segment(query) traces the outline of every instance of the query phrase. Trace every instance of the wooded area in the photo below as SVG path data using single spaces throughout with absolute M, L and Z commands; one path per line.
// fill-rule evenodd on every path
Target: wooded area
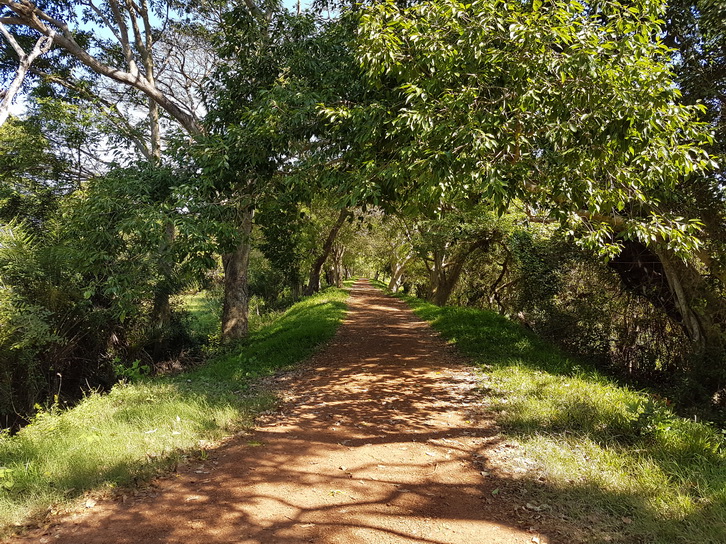
M 272 1 L 85 0 L 78 2 L 0 1 L 0 426 L 16 430 L 44 408 L 69 405 L 90 390 L 107 390 L 128 373 L 164 368 L 169 359 L 190 364 L 207 348 L 245 341 L 250 313 L 273 310 L 356 274 L 385 279 L 393 292 L 401 289 L 434 302 L 493 309 L 636 386 L 654 387 L 685 410 L 720 418 L 726 403 L 726 230 L 721 158 L 726 144 L 726 7 L 716 0 L 590 0 L 481 0 L 466 4 L 451 0 L 348 3 L 322 0 L 303 12 Z M 220 299 L 220 326 L 211 339 L 194 336 L 179 295 L 208 288 Z

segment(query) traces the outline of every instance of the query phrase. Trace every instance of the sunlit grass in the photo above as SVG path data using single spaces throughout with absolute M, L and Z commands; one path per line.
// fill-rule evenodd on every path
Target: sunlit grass
M 204 340 L 218 335 L 221 329 L 220 324 L 220 318 L 222 310 L 222 303 L 220 295 L 206 290 L 193 293 L 186 294 L 178 296 L 178 302 L 189 315 L 190 322 L 190 327 L 194 333 L 199 339 Z
M 145 478 L 178 461 L 182 455 L 198 451 L 211 441 L 251 426 L 255 415 L 275 405 L 275 399 L 268 393 L 251 391 L 250 387 L 256 379 L 307 358 L 319 345 L 332 337 L 344 314 L 346 293 L 336 288 L 304 300 L 280 315 L 275 322 L 252 333 L 248 341 L 196 370 L 176 376 L 117 385 L 107 395 L 93 394 L 69 411 L 42 414 L 15 436 L 0 435 L 0 534 L 7 533 L 14 524 L 23 523 L 44 512 L 50 506 L 72 500 L 89 490 L 114 486 Z
M 198 292 L 181 295 L 176 300 L 188 315 L 189 325 L 197 339 L 203 343 L 211 340 L 213 344 L 219 337 L 221 333 L 220 319 L 222 312 L 222 293 L 215 291 L 204 290 Z M 260 330 L 275 322 L 285 311 L 278 308 L 267 308 L 262 300 L 256 296 L 251 298 L 248 319 L 249 330 L 253 332 Z M 351 284 L 354 280 L 350 280 L 343 285 Z
M 479 365 L 485 402 L 495 413 L 503 431 L 522 445 L 528 458 L 536 463 L 538 480 L 532 487 L 556 514 L 584 529 L 588 535 L 587 542 L 610 542 L 660 544 L 691 543 L 723 544 L 726 540 L 726 446 L 722 433 L 710 425 L 680 418 L 662 401 L 620 385 L 578 361 L 568 357 L 521 327 L 491 312 L 467 308 L 437 307 L 412 298 L 404 297 L 420 316 L 430 321 L 437 330 Z

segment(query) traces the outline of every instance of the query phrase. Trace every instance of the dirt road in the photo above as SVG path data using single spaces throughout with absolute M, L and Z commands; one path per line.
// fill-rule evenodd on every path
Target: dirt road
M 190 544 L 237 543 L 405 543 L 522 544 L 546 540 L 518 525 L 511 503 L 501 500 L 498 491 L 503 482 L 490 465 L 491 452 L 503 446 L 490 419 L 474 415 L 476 404 L 475 379 L 453 350 L 399 300 L 384 295 L 361 281 L 352 290 L 347 318 L 332 343 L 302 369 L 286 374 L 277 381 L 284 401 L 280 412 L 266 418 L 253 433 L 236 437 L 212 451 L 204 461 L 198 460 L 161 479 L 143 497 L 103 501 L 41 533 L 28 536 L 28 541 L 73 544 L 145 543 Z

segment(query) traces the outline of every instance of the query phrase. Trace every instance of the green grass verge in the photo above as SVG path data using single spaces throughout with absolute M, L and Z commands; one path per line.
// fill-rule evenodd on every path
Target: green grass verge
M 664 403 L 646 394 L 619 385 L 585 365 L 567 357 L 523 328 L 492 312 L 458 307 L 438 307 L 410 297 L 403 297 L 419 316 L 429 321 L 448 340 L 454 343 L 481 368 L 486 402 L 496 414 L 503 431 L 523 446 L 526 455 L 539 469 L 537 482 L 532 478 L 531 489 L 569 523 L 586 529 L 587 537 L 581 541 L 661 544 L 689 543 L 720 544 L 726 543 L 726 445 L 722 432 L 709 425 L 677 417 Z
M 128 484 L 139 479 L 145 479 L 176 463 L 183 455 L 199 451 L 212 441 L 250 426 L 256 414 L 275 405 L 275 399 L 269 394 L 249 391 L 256 379 L 303 360 L 311 355 L 318 346 L 332 337 L 344 315 L 346 292 L 338 289 L 330 289 L 297 303 L 271 324 L 253 333 L 244 344 L 194 371 L 170 377 L 116 385 L 107 395 L 92 394 L 72 409 L 56 413 L 43 413 L 15 436 L 0 435 L 0 535 L 7 534 L 15 524 L 21 524 L 46 511 L 49 506 L 73 500 L 89 490 Z

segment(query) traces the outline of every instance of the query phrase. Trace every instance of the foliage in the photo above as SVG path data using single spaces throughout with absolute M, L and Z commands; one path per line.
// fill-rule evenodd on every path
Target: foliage
M 81 383 L 104 385 L 108 383 L 109 371 L 102 357 L 109 332 L 108 315 L 101 309 L 93 306 L 82 297 L 83 285 L 72 257 L 54 240 L 43 239 L 29 232 L 21 223 L 3 224 L 0 235 L 0 321 L 3 331 L 0 342 L 0 368 L 4 393 L 0 402 L 0 415 L 3 419 L 3 426 L 15 425 L 19 418 L 32 412 L 37 404 L 47 402 L 58 404 L 62 386 L 75 390 L 71 396 L 76 396 Z
M 702 102 L 706 107 L 706 117 L 716 128 L 716 146 L 722 150 L 726 144 L 726 120 L 724 116 L 722 99 L 725 95 L 726 69 L 726 10 L 721 2 L 713 0 L 674 0 L 669 3 L 665 14 L 666 28 L 665 41 L 678 52 L 674 60 L 679 84 L 684 93 L 684 100 L 689 103 Z
M 178 315 L 163 316 L 159 303 L 201 277 L 214 262 L 209 253 L 209 242 L 205 233 L 198 230 L 176 208 L 170 183 L 179 178 L 169 170 L 136 168 L 116 171 L 87 183 L 85 189 L 59 200 L 59 208 L 43 221 L 42 236 L 17 221 L 3 225 L 0 249 L 0 278 L 2 282 L 3 316 L 2 373 L 5 392 L 0 412 L 4 418 L 17 418 L 31 414 L 37 405 L 77 400 L 82 388 L 109 388 L 114 382 L 113 359 L 118 358 L 121 365 L 141 359 L 145 365 L 187 347 L 191 342 Z M 5 424 L 16 424 L 10 419 Z
M 203 171 L 203 190 L 234 196 L 236 207 L 248 207 L 264 201 L 265 196 L 276 188 L 271 176 L 296 152 L 291 147 L 310 137 L 314 126 L 316 89 L 311 87 L 322 67 L 320 35 L 315 18 L 311 15 L 295 16 L 284 10 L 274 11 L 270 21 L 261 22 L 242 5 L 226 15 L 218 52 L 227 62 L 221 64 L 208 83 L 208 120 L 209 134 L 198 138 L 192 154 Z
M 699 221 L 671 214 L 668 205 L 683 179 L 713 165 L 698 144 L 710 142 L 707 129 L 696 121 L 700 107 L 677 105 L 679 94 L 667 64 L 668 49 L 659 41 L 661 3 L 646 0 L 621 4 L 609 1 L 588 5 L 567 1 L 525 3 L 487 0 L 466 4 L 445 0 L 400 7 L 392 1 L 378 4 L 361 11 L 357 56 L 366 73 L 369 87 L 382 96 L 379 100 L 328 108 L 328 114 L 346 130 L 355 130 L 351 155 L 374 183 L 373 196 L 395 192 L 429 204 L 473 193 L 495 209 L 504 210 L 517 197 L 538 213 L 547 213 L 575 231 L 584 243 L 612 257 L 620 250 L 615 236 L 665 244 L 682 255 L 698 246 Z
M 30 226 L 39 230 L 43 222 L 56 208 L 58 199 L 64 192 L 65 188 L 54 182 L 65 168 L 65 163 L 50 151 L 50 145 L 37 125 L 12 118 L 0 127 L 0 220 L 7 222 L 14 220 L 23 220 Z
M 722 2 L 710 0 L 675 0 L 670 2 L 665 15 L 665 42 L 675 48 L 673 60 L 679 88 L 683 89 L 683 102 L 690 104 L 698 103 L 704 106 L 703 119 L 713 127 L 716 137 L 710 148 L 723 159 L 726 148 L 726 126 L 724 112 L 726 93 L 726 13 Z M 674 205 L 680 214 L 691 216 L 697 214 L 703 219 L 705 244 L 703 250 L 690 257 L 691 269 L 684 280 L 685 288 L 693 292 L 694 306 L 700 308 L 700 318 L 710 326 L 713 345 L 703 352 L 701 365 L 705 368 L 722 366 L 725 334 L 726 309 L 723 305 L 726 282 L 726 228 L 726 208 L 723 196 L 724 162 L 718 170 L 687 180 L 683 188 L 684 197 Z M 724 387 L 726 380 L 722 375 L 719 387 Z
M 205 225 L 180 212 L 176 201 L 175 184 L 183 183 L 183 173 L 167 168 L 139 165 L 132 168 L 114 170 L 107 175 L 93 180 L 66 205 L 64 217 L 68 230 L 76 233 L 75 238 L 69 245 L 84 265 L 83 272 L 89 275 L 89 286 L 84 296 L 109 307 L 120 321 L 136 317 L 145 311 L 141 302 L 151 300 L 155 291 L 159 289 L 171 295 L 192 282 L 201 278 L 206 270 L 215 265 L 212 255 L 213 246 Z
M 116 130 L 104 115 L 83 101 L 48 97 L 35 97 L 28 104 L 27 117 L 25 123 L 31 126 L 48 140 L 49 149 L 55 157 L 62 157 L 65 168 L 55 176 L 56 184 L 68 192 L 80 189 L 83 182 L 94 176 L 106 173 L 112 164 L 106 157 L 114 154 L 106 140 L 112 137 Z
M 503 230 L 501 242 L 487 255 L 473 260 L 467 268 L 467 273 L 452 296 L 452 300 L 459 305 L 491 309 L 516 320 L 568 352 L 589 360 L 605 373 L 626 379 L 633 383 L 654 388 L 678 401 L 679 407 L 709 412 L 709 402 L 693 402 L 692 347 L 683 328 L 654 297 L 647 296 L 646 285 L 626 286 L 612 266 L 606 266 L 591 252 L 585 251 L 550 225 L 524 224 L 516 220 Z
M 294 199 L 287 199 L 284 193 L 279 199 L 267 202 L 262 206 L 257 218 L 257 223 L 260 227 L 263 237 L 260 249 L 267 259 L 275 272 L 272 276 L 278 275 L 284 280 L 284 284 L 290 289 L 293 298 L 299 296 L 302 286 L 304 254 L 305 250 L 303 246 L 305 215 Z M 277 292 L 283 291 L 278 287 Z

